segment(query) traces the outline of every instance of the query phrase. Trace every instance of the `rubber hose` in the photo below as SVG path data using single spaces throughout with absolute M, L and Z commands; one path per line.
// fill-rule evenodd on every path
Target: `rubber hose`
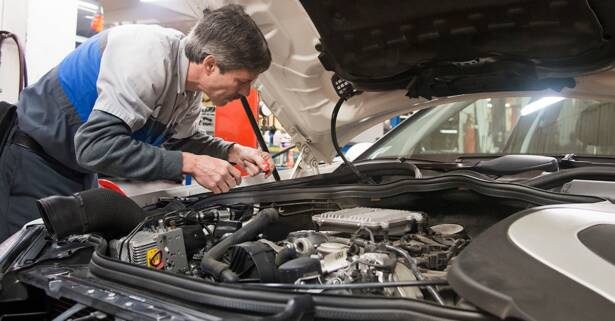
M 275 266 L 279 266 L 288 261 L 297 257 L 297 253 L 295 248 L 284 247 L 276 256 L 275 261 Z
M 220 280 L 227 282 L 236 282 L 240 279 L 234 272 L 230 270 L 228 265 L 219 261 L 227 250 L 234 245 L 255 239 L 268 225 L 277 221 L 278 217 L 278 211 L 272 208 L 268 208 L 259 212 L 253 220 L 235 232 L 230 236 L 224 239 L 211 248 L 204 256 L 201 261 L 201 268 L 202 272 L 209 274 Z
M 93 189 L 67 196 L 53 196 L 41 199 L 36 202 L 47 230 L 52 237 L 59 240 L 73 234 L 85 234 L 95 232 L 107 239 L 124 236 L 128 233 L 148 215 L 133 200 L 118 193 L 107 189 Z

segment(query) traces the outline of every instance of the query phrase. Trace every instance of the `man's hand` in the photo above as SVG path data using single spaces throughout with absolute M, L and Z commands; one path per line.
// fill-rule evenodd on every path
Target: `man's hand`
M 272 174 L 275 165 L 271 156 L 267 153 L 248 147 L 237 144 L 234 144 L 231 148 L 228 154 L 228 161 L 234 163 L 244 168 L 252 176 L 254 176 L 261 172 L 265 172 L 265 178 Z
M 197 182 L 217 194 L 220 193 L 227 192 L 232 188 L 241 183 L 241 173 L 228 162 L 224 160 L 204 155 L 199 155 L 183 152 L 182 155 L 182 173 L 192 175 Z

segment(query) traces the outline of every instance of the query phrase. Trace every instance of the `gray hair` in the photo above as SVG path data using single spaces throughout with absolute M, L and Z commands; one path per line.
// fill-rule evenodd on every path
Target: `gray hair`
M 261 73 L 268 69 L 271 63 L 271 55 L 265 38 L 255 22 L 244 12 L 244 8 L 240 5 L 230 4 L 215 10 L 204 9 L 204 14 L 188 35 L 185 50 L 187 58 L 193 63 L 200 63 L 209 55 L 214 56 L 221 73 L 232 70 L 244 69 Z

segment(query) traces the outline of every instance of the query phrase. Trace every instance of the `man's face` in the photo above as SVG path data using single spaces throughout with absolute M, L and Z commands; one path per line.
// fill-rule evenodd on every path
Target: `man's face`
M 231 101 L 239 98 L 242 96 L 248 96 L 252 82 L 257 78 L 258 73 L 249 71 L 244 69 L 226 71 L 225 73 L 221 73 L 219 68 L 215 62 L 209 64 L 206 58 L 204 62 L 202 70 L 195 77 L 195 89 L 205 92 L 215 106 L 221 106 L 226 104 Z

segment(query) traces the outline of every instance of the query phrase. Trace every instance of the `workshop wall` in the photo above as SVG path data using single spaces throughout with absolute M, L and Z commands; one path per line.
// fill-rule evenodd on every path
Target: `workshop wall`
M 7 101 L 12 103 L 16 102 L 18 97 L 19 77 L 19 73 L 18 52 L 16 44 L 10 40 L 4 42 L 0 58 L 0 101 Z M 0 0 L 0 30 L 9 31 L 16 35 L 23 44 L 26 38 L 27 20 L 23 17 L 27 16 L 28 5 L 28 1 Z
M 77 0 L 29 0 L 25 1 L 5 0 L 0 0 L 0 29 L 14 33 L 18 36 L 25 50 L 28 69 L 28 83 L 34 83 L 49 70 L 60 62 L 75 46 Z M 16 102 L 18 95 L 18 73 L 19 69 L 16 46 L 8 40 L 2 51 L 0 65 L 0 100 Z
M 28 73 L 30 84 L 36 81 L 52 68 L 58 64 L 63 58 L 75 48 L 76 31 L 77 23 L 77 0 L 29 0 L 27 37 L 26 42 L 26 58 L 28 66 Z

